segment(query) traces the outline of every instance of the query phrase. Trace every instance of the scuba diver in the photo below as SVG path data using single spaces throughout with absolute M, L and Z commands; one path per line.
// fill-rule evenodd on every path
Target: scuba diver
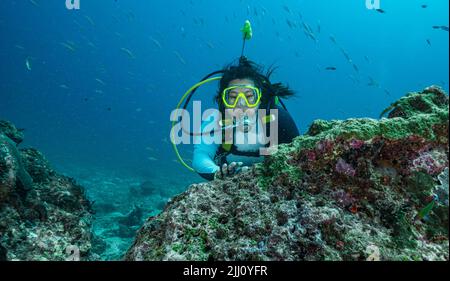
M 270 77 L 274 70 L 270 69 L 263 75 L 263 68 L 243 56 L 245 41 L 250 39 L 252 35 L 250 22 L 246 21 L 243 29 L 244 39 L 241 56 L 237 65 L 229 65 L 223 69 L 212 73 L 208 75 L 186 92 L 178 105 L 187 97 L 183 109 L 186 109 L 188 103 L 198 87 L 210 81 L 220 80 L 217 94 L 214 99 L 218 106 L 219 110 L 212 113 L 201 123 L 201 134 L 190 133 L 194 138 L 194 149 L 191 169 L 181 158 L 174 143 L 175 150 L 181 163 L 207 180 L 220 179 L 248 170 L 251 165 L 262 161 L 267 154 L 261 153 L 262 148 L 270 147 L 267 141 L 267 134 L 277 137 L 276 144 L 289 143 L 299 134 L 298 128 L 290 115 L 281 99 L 293 96 L 294 92 L 286 86 L 280 83 L 270 83 Z M 205 138 L 205 135 L 213 138 L 219 134 L 220 142 L 214 142 Z M 223 74 L 218 77 L 211 77 L 218 74 Z
M 263 144 L 257 142 L 251 144 L 244 142 L 238 144 L 237 140 L 241 135 L 245 139 L 250 139 L 249 134 L 254 134 L 254 128 L 262 128 L 264 122 L 258 116 L 257 109 L 278 109 L 278 143 L 290 143 L 299 133 L 295 123 L 288 112 L 274 100 L 280 97 L 288 97 L 294 94 L 289 88 L 278 83 L 272 84 L 269 80 L 271 72 L 264 76 L 256 65 L 242 56 L 238 66 L 231 66 L 226 68 L 221 79 L 218 94 L 215 99 L 218 103 L 220 111 L 223 115 L 224 109 L 240 109 L 237 120 L 243 122 L 242 126 L 234 126 L 234 138 L 231 146 L 227 147 L 225 143 L 219 144 L 207 144 L 203 142 L 194 145 L 193 168 L 204 178 L 210 180 L 227 176 L 246 170 L 253 164 L 263 160 L 259 149 Z M 207 126 L 209 122 L 203 122 L 202 128 Z M 267 134 L 262 130 L 257 131 L 261 134 Z M 260 122 L 259 126 L 255 126 L 255 122 Z M 259 136 L 252 139 L 261 139 Z M 270 116 L 268 111 L 265 116 Z

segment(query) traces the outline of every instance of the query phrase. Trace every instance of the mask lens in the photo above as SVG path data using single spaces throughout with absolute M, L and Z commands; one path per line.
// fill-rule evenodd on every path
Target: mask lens
M 224 90 L 223 95 L 223 99 L 227 107 L 235 107 L 238 102 L 242 102 L 246 105 L 248 105 L 252 107 L 256 105 L 259 101 L 258 94 L 258 90 L 251 86 L 234 86 L 228 88 Z

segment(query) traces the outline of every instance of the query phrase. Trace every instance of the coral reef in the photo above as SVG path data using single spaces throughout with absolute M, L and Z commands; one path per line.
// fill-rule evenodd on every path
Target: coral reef
M 420 92 L 409 93 L 383 111 L 388 117 L 377 120 L 369 118 L 313 122 L 306 134 L 298 137 L 290 144 L 281 145 L 276 153 L 247 172 L 226 179 L 192 185 L 184 192 L 174 197 L 165 207 L 162 213 L 147 219 L 124 258 L 128 260 L 385 260 L 449 260 L 448 223 L 448 128 L 449 124 L 448 97 L 439 87 L 431 86 Z
M 32 148 L 19 149 L 17 145 L 23 140 L 22 130 L 16 129 L 14 125 L 6 121 L 0 121 L 0 256 L 0 260 L 89 260 L 95 258 L 90 254 L 91 244 L 91 224 L 92 217 L 91 204 L 86 198 L 83 188 L 76 183 L 73 179 L 60 175 L 53 170 L 48 162 L 40 152 Z

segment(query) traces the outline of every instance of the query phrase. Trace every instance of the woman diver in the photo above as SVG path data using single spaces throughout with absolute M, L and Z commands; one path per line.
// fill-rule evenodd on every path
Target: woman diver
M 228 176 L 247 170 L 250 165 L 262 161 L 265 155 L 271 155 L 266 153 L 261 153 L 281 143 L 290 143 L 299 133 L 295 123 L 291 117 L 281 99 L 292 96 L 294 92 L 280 83 L 271 83 L 269 79 L 274 70 L 270 68 L 264 76 L 262 68 L 249 60 L 243 55 L 246 41 L 252 39 L 252 29 L 248 19 L 241 30 L 243 37 L 243 44 L 238 66 L 230 65 L 221 70 L 215 71 L 207 75 L 199 82 L 190 88 L 182 97 L 177 107 L 178 110 L 184 101 L 183 109 L 185 110 L 198 87 L 213 81 L 220 80 L 218 92 L 215 99 L 220 109 L 211 114 L 202 122 L 200 134 L 189 132 L 190 136 L 194 136 L 194 150 L 192 167 L 185 163 L 179 153 L 176 146 L 174 128 L 177 117 L 172 123 L 171 139 L 175 151 L 181 163 L 190 170 L 196 172 L 206 179 L 211 180 Z M 266 142 L 268 134 L 270 139 L 275 136 L 275 144 Z
M 197 140 L 194 145 L 193 164 L 194 170 L 205 179 L 210 180 L 221 178 L 247 170 L 252 164 L 263 161 L 263 157 L 260 153 L 260 148 L 268 145 L 261 142 L 261 134 L 266 135 L 269 128 L 265 117 L 269 116 L 269 122 L 272 122 L 270 110 L 277 109 L 278 143 L 290 143 L 299 133 L 297 126 L 279 98 L 292 96 L 294 92 L 280 83 L 272 84 L 269 79 L 274 70 L 270 68 L 266 75 L 261 74 L 263 69 L 241 55 L 238 66 L 229 66 L 222 70 L 218 93 L 215 98 L 222 117 L 215 116 L 206 120 L 223 121 L 226 109 L 233 114 L 233 121 L 230 125 L 224 124 L 213 124 L 214 128 L 221 132 L 228 131 L 233 132 L 230 144 L 225 143 L 223 136 L 221 144 L 204 141 L 204 137 Z M 211 121 L 203 121 L 202 130 L 207 126 L 211 127 Z M 267 114 L 258 114 L 264 109 Z M 259 141 L 253 142 L 247 141 L 250 139 Z M 264 125 L 267 131 L 262 130 Z

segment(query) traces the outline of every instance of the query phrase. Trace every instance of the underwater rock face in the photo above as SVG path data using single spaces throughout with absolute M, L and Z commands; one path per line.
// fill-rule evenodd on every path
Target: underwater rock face
M 448 159 L 449 153 L 448 132 L 449 124 L 448 97 L 440 88 L 433 86 L 421 92 L 408 93 L 381 114 L 389 113 L 388 117 L 377 120 L 368 118 L 333 121 L 316 120 L 306 134 L 298 137 L 291 144 L 281 145 L 278 152 L 255 166 L 248 172 L 227 179 L 191 185 L 185 192 L 173 198 L 159 215 L 150 217 L 139 231 L 133 245 L 124 256 L 126 260 L 352 260 L 449 260 L 448 223 Z
M 23 135 L 9 122 L 0 120 L 0 260 L 87 260 L 91 259 L 91 233 L 90 229 L 92 217 L 91 206 L 85 195 L 82 187 L 76 184 L 73 179 L 60 175 L 53 171 L 44 156 L 38 151 L 32 148 L 20 149 L 16 146 L 23 140 Z

